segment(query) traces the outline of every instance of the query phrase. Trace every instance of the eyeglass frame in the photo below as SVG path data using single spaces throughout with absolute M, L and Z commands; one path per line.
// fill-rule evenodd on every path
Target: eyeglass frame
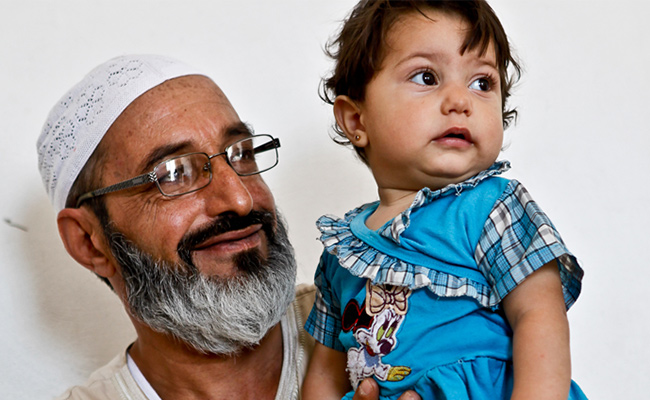
M 256 137 L 267 137 L 272 140 L 265 145 L 264 151 L 275 150 L 276 158 L 275 163 L 269 167 L 252 173 L 239 173 L 232 165 L 228 157 L 225 157 L 226 162 L 238 176 L 249 176 L 256 175 L 274 168 L 279 163 L 279 158 L 277 149 L 281 147 L 279 139 L 267 134 L 260 134 L 250 136 L 239 140 L 225 147 L 223 152 L 210 155 L 204 152 L 199 152 L 187 153 L 166 159 L 154 166 L 152 171 L 103 188 L 97 189 L 83 194 L 78 198 L 75 208 L 79 208 L 84 201 L 111 193 L 151 183 L 155 183 L 158 190 L 163 196 L 170 197 L 176 197 L 195 192 L 208 186 L 212 182 L 213 174 L 211 160 L 217 156 L 226 155 L 231 148 L 241 142 L 247 140 L 251 140 Z M 195 154 L 204 154 L 208 159 L 210 177 L 205 185 L 186 192 L 175 194 L 165 194 L 162 190 L 158 181 L 155 171 L 159 166 L 172 160 Z

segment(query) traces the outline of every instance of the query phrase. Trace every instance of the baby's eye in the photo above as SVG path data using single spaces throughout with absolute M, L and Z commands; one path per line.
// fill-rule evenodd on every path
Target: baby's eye
M 477 79 L 470 84 L 470 89 L 472 89 L 482 91 L 487 91 L 491 90 L 492 86 L 491 81 L 489 78 L 481 78 Z
M 418 84 L 428 86 L 432 86 L 436 84 L 437 84 L 435 75 L 431 72 L 429 71 L 424 71 L 414 75 L 410 80 L 415 83 Z

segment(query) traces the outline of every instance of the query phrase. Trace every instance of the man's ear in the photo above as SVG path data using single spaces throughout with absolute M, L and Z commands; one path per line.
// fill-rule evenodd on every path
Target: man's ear
M 109 256 L 109 251 L 104 239 L 104 234 L 98 219 L 93 213 L 84 208 L 65 208 L 59 212 L 57 219 L 57 223 L 60 235 L 67 251 L 76 261 L 88 269 L 105 278 L 111 278 L 115 273 L 115 268 Z
M 334 115 L 338 125 L 353 145 L 357 147 L 364 147 L 368 145 L 368 140 L 359 105 L 353 100 L 347 96 L 341 95 L 336 97 L 333 106 Z

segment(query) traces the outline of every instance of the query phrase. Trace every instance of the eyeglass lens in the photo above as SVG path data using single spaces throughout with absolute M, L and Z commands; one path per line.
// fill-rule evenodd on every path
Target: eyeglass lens
M 209 157 L 203 153 L 192 153 L 167 160 L 157 166 L 154 170 L 160 190 L 164 195 L 173 196 L 197 190 L 209 185 L 211 177 L 211 167 Z M 268 170 L 277 164 L 277 150 L 272 138 L 268 136 L 255 136 L 237 142 L 226 148 L 226 156 L 229 165 L 241 176 L 252 175 Z
M 206 154 L 200 153 L 193 153 L 168 160 L 158 165 L 154 170 L 157 178 L 157 183 L 162 193 L 166 195 L 178 195 L 202 188 L 210 182 L 210 175 L 209 160 Z
M 271 137 L 265 135 L 263 136 L 255 136 L 235 143 L 226 149 L 227 156 L 229 165 L 239 174 L 243 176 L 255 174 L 266 171 L 276 165 L 277 161 L 277 151 L 274 143 Z

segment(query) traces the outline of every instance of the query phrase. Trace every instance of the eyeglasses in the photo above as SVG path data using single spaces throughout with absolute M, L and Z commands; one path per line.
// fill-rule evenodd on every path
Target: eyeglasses
M 248 176 L 262 173 L 276 166 L 278 162 L 278 149 L 280 145 L 280 140 L 269 135 L 256 135 L 238 141 L 226 147 L 224 152 L 218 153 L 210 156 L 205 153 L 199 152 L 186 154 L 171 158 L 160 163 L 150 172 L 113 185 L 92 191 L 81 195 L 76 204 L 77 209 L 86 200 L 107 194 L 151 183 L 155 183 L 161 194 L 168 197 L 174 197 L 190 193 L 206 187 L 212 180 L 212 170 L 211 159 L 218 156 L 225 155 L 226 163 L 240 176 Z

